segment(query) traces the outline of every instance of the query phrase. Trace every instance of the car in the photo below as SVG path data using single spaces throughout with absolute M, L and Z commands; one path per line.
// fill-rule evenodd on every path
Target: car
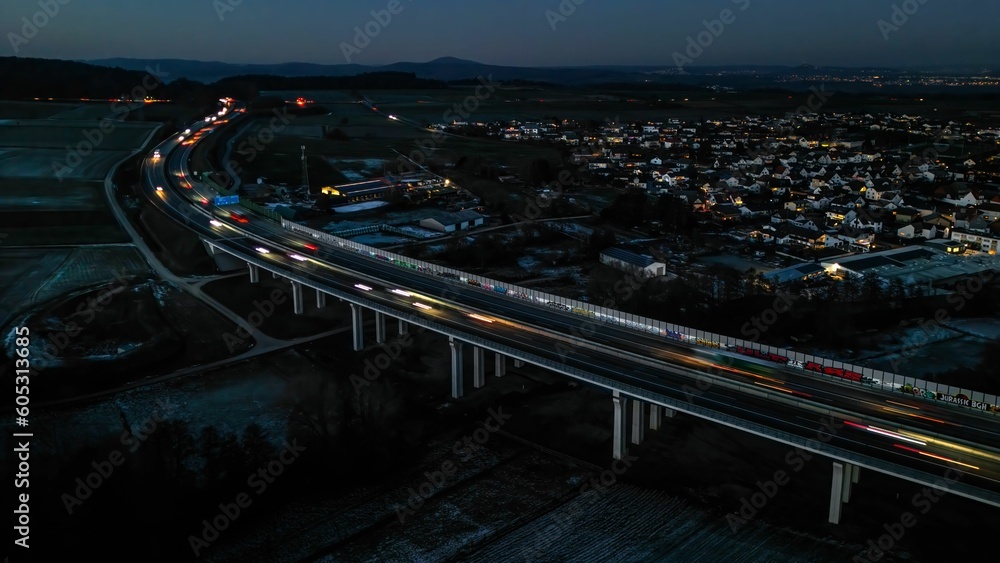
M 862 376 L 860 382 L 864 384 L 876 386 L 881 386 L 882 384 L 881 380 L 874 378 L 866 376 Z
M 163 192 L 163 190 L 162 186 L 156 186 L 156 188 L 155 188 L 157 192 Z
M 263 247 L 256 247 L 255 249 L 258 253 L 263 254 L 269 254 L 270 252 L 269 250 Z
M 162 158 L 161 157 L 161 153 L 159 149 L 156 149 L 153 154 L 153 158 L 156 159 Z
M 249 219 L 243 215 L 239 213 L 231 211 L 230 213 L 230 217 L 240 223 L 249 223 Z
M 292 253 L 288 255 L 288 257 L 294 260 L 299 261 L 305 261 L 308 259 L 300 255 Z

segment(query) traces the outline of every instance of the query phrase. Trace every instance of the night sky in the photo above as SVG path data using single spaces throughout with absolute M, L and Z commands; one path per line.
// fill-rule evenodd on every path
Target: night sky
M 997 35 L 1000 1 L 979 0 L 398 0 L 401 9 L 386 26 L 370 25 L 379 32 L 350 62 L 373 65 L 405 61 L 422 62 L 447 55 L 492 64 L 524 66 L 566 66 L 611 64 L 674 65 L 674 52 L 684 53 L 688 39 L 705 30 L 703 20 L 719 19 L 721 11 L 730 9 L 734 18 L 693 61 L 694 65 L 756 64 L 840 66 L 987 65 L 1000 63 L 1000 42 Z M 42 13 L 39 0 L 1 0 L 0 17 L 5 38 L 0 55 L 83 60 L 116 57 L 212 60 L 236 63 L 305 62 L 339 64 L 347 62 L 341 43 L 354 41 L 354 28 L 372 21 L 371 10 L 385 10 L 391 0 L 68 0 L 51 19 Z M 24 17 L 46 23 L 30 38 L 22 31 Z M 575 8 L 575 12 L 555 19 L 545 13 L 559 14 L 560 3 Z M 893 5 L 914 13 L 892 22 Z M 10 34 L 22 35 L 28 42 L 20 42 Z

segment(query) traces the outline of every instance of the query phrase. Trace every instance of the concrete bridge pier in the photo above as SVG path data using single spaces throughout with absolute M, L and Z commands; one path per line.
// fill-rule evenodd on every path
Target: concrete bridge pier
M 273 280 L 274 279 L 276 279 L 279 277 L 277 272 L 273 271 L 271 272 Z
M 649 429 L 654 431 L 659 429 L 661 424 L 662 411 L 662 407 L 659 405 L 651 403 L 649 406 Z
M 316 292 L 316 306 L 319 310 L 326 306 L 326 300 L 327 294 L 317 289 Z
M 612 397 L 614 409 L 613 424 L 613 459 L 624 460 L 627 454 L 626 435 L 628 398 L 622 395 L 617 391 L 613 391 L 613 397 Z
M 462 343 L 449 336 L 449 344 L 451 349 L 452 369 L 452 397 L 456 399 L 461 398 L 464 394 L 463 371 L 463 347 Z
M 363 332 L 363 315 L 362 317 L 363 308 L 359 305 L 351 303 L 350 306 L 352 314 L 352 325 L 353 347 L 353 351 L 362 351 L 364 347 L 363 341 L 364 337 Z
M 293 280 L 291 281 L 292 289 L 294 314 L 301 315 L 304 311 L 304 305 L 302 283 Z
M 520 368 L 524 366 L 525 362 L 521 360 L 515 358 L 514 361 L 514 367 L 516 368 Z
M 409 333 L 409 326 L 407 322 L 402 319 L 398 319 L 398 334 L 401 335 Z
M 485 373 L 486 369 L 485 364 L 485 350 L 478 346 L 473 346 L 474 372 L 474 387 L 478 389 L 483 387 L 485 384 Z
M 386 342 L 386 319 L 384 313 L 377 311 L 375 313 L 375 323 L 376 343 L 382 344 Z
M 633 399 L 632 402 L 631 439 L 631 444 L 641 444 L 644 439 L 646 424 L 646 413 L 645 406 L 641 400 Z
M 496 351 L 495 356 L 495 362 L 494 375 L 497 377 L 501 377 L 505 375 L 506 369 L 506 356 Z
M 843 505 L 849 502 L 851 494 L 852 485 L 858 483 L 860 472 L 859 466 L 853 464 L 833 461 L 833 469 L 829 516 L 829 522 L 833 524 L 839 524 Z
M 668 418 L 672 418 L 676 415 L 676 411 L 668 407 L 663 407 L 663 412 L 665 417 Z
M 249 274 L 250 278 L 250 282 L 255 284 L 259 282 L 259 267 L 254 264 L 248 263 Z

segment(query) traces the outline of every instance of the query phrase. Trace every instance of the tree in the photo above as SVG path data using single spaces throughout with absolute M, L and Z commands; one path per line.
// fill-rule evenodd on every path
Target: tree
M 889 287 L 889 294 L 892 299 L 899 300 L 906 297 L 906 286 L 900 278 L 895 277 L 890 280 Z
M 873 272 L 864 274 L 862 282 L 863 294 L 868 301 L 879 301 L 883 296 L 883 289 L 881 280 L 878 275 Z
M 852 274 L 845 274 L 845 276 L 842 285 L 844 300 L 848 302 L 854 301 L 858 296 L 860 287 L 859 280 Z

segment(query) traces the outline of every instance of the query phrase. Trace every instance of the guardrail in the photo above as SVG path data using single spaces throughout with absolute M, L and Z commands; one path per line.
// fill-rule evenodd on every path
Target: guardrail
M 629 397 L 665 406 L 744 431 L 887 474 L 904 478 L 920 484 L 935 486 L 938 476 L 796 434 L 774 428 L 717 410 L 709 405 L 720 400 L 692 401 L 684 395 L 684 390 L 671 392 L 654 391 L 613 379 L 590 370 L 574 367 L 562 362 L 459 330 L 441 325 L 436 321 L 408 312 L 400 311 L 379 303 L 329 287 L 321 287 L 311 280 L 293 272 L 280 273 L 305 286 L 326 292 L 335 297 L 433 331 L 450 335 L 462 342 L 510 357 L 518 358 L 546 369 L 585 381 L 602 388 L 620 392 Z M 951 484 L 951 492 L 970 499 L 1000 507 L 1000 494 L 964 483 Z M 772 393 L 753 385 L 722 380 L 720 383 L 734 389 L 742 388 L 762 397 L 776 396 L 785 401 L 799 405 L 809 403 L 780 393 Z M 277 265 L 253 255 L 227 249 L 233 255 L 264 270 L 275 271 Z M 668 366 L 667 370 L 691 376 L 691 368 L 679 366 Z M 610 354 L 623 359 L 628 359 L 631 353 L 611 349 Z M 828 407 L 820 407 L 819 414 L 833 416 L 840 413 Z
M 786 373 L 796 370 L 831 376 L 847 381 L 880 380 L 883 390 L 887 387 L 892 391 L 932 400 L 936 400 L 992 414 L 1000 414 L 1000 397 L 982 392 L 929 382 L 924 380 L 778 348 L 643 317 L 517 286 L 387 252 L 297 224 L 282 217 L 276 212 L 241 198 L 240 205 L 256 211 L 278 222 L 287 230 L 300 232 L 320 241 L 357 252 L 382 261 L 443 278 L 451 282 L 466 284 L 509 297 L 549 306 L 588 318 L 656 335 L 689 345 L 725 351 L 725 355 L 750 357 L 784 367 Z
M 930 382 L 924 380 L 778 348 L 643 317 L 502 282 L 388 252 L 303 226 L 283 218 L 280 225 L 287 230 L 303 234 L 325 243 L 356 252 L 387 263 L 443 278 L 451 282 L 474 286 L 486 291 L 555 308 L 591 319 L 645 332 L 690 345 L 718 350 L 760 360 L 785 367 L 785 371 L 798 370 L 860 383 L 863 379 L 880 380 L 884 390 L 887 386 L 892 391 L 945 402 L 993 414 L 1000 414 L 1000 397 L 976 391 Z

